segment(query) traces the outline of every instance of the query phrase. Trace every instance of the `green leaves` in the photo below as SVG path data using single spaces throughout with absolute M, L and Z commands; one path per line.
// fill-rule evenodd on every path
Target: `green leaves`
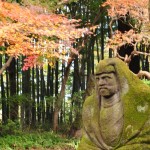
M 75 140 L 65 138 L 64 136 L 62 139 L 61 135 L 57 135 L 51 132 L 44 132 L 40 133 L 36 132 L 31 132 L 33 133 L 26 133 L 14 136 L 15 135 L 9 135 L 0 138 L 0 147 L 2 150 L 5 149 L 37 149 L 47 149 L 57 147 L 59 149 L 66 149 L 73 150 L 75 145 Z
M 6 51 L 6 47 L 2 46 L 0 46 L 0 51 L 4 51 L 2 52 Z

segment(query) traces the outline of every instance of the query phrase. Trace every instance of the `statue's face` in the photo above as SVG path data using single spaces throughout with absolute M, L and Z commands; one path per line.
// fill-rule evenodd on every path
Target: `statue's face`
M 113 73 L 102 73 L 97 75 L 96 76 L 96 87 L 98 91 L 98 94 L 101 96 L 106 97 L 110 97 L 115 94 L 118 90 L 119 89 L 118 84 L 116 77 L 117 76 Z

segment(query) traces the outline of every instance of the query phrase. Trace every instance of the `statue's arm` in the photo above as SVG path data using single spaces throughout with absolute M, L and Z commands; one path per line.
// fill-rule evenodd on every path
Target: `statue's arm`
M 139 143 L 137 144 L 126 145 L 116 149 L 117 150 L 150 150 L 150 144 Z
M 90 140 L 86 133 L 84 132 L 81 140 L 77 149 L 78 150 L 99 150 L 101 149 L 95 146 L 97 145 L 94 145 L 94 143 L 90 141 Z
M 139 135 L 135 137 L 128 142 L 122 146 L 121 145 L 118 149 L 117 147 L 117 150 L 150 150 L 150 126 L 145 127 L 147 126 L 145 126 Z

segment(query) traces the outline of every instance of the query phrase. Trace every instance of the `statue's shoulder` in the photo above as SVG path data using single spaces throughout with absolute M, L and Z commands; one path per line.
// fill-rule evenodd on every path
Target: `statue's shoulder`
M 96 96 L 95 92 L 94 94 L 93 94 L 89 96 L 85 99 L 84 105 L 87 105 L 93 103 L 94 100 L 95 102 Z
M 95 104 L 96 100 L 96 94 L 92 94 L 92 95 L 87 97 L 84 103 L 83 108 L 84 112 L 86 110 L 89 110 L 93 108 Z
M 94 95 L 90 95 L 92 96 L 87 97 L 84 103 L 82 113 L 82 117 L 84 124 L 85 122 L 87 126 L 88 122 L 90 125 L 90 121 L 92 117 L 93 119 L 94 110 L 96 109 L 95 104 L 96 99 L 95 101 L 96 96 Z

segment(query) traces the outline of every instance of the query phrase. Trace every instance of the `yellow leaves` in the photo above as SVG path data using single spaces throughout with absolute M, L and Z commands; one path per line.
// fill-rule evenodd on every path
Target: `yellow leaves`
M 55 67 L 56 61 L 54 60 L 49 60 L 48 63 L 53 69 Z
M 90 27 L 90 30 L 94 32 L 95 32 L 95 31 L 99 26 L 100 25 L 97 25 Z
M 50 61 L 49 64 L 53 69 L 55 65 L 55 63 L 51 61 Z
M 62 50 L 62 55 L 68 54 L 67 53 L 67 51 L 66 50 Z

